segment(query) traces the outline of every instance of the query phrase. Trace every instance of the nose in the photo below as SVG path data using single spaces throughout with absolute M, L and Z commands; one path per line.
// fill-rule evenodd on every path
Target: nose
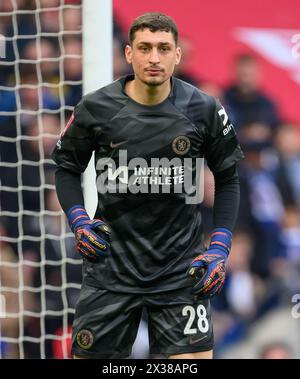
M 160 62 L 160 60 L 158 50 L 157 48 L 153 48 L 151 51 L 149 59 L 149 63 L 154 64 L 156 64 Z

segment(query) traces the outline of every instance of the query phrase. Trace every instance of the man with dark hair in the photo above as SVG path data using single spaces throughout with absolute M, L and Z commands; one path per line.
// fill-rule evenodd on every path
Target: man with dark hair
M 259 62 L 254 55 L 247 54 L 241 54 L 236 57 L 234 63 L 234 82 L 225 90 L 224 99 L 229 115 L 233 121 L 238 132 L 243 130 L 246 125 L 252 123 L 264 123 L 273 131 L 277 128 L 279 121 L 278 111 L 273 101 L 265 94 L 260 89 L 261 72 Z
M 231 239 L 239 202 L 239 185 L 235 164 L 243 157 L 233 127 L 219 102 L 190 85 L 171 76 L 175 66 L 180 62 L 181 51 L 177 44 L 177 27 L 171 18 L 160 13 L 148 13 L 137 18 L 130 29 L 130 44 L 125 47 L 126 61 L 132 65 L 134 74 L 123 78 L 84 97 L 76 107 L 52 155 L 57 164 L 56 183 L 58 196 L 77 241 L 77 249 L 83 257 L 83 283 L 75 314 L 72 351 L 76 357 L 97 358 L 124 358 L 130 356 L 132 345 L 135 339 L 143 308 L 148 311 L 150 354 L 163 354 L 171 358 L 211 358 L 213 345 L 210 298 L 220 291 L 225 278 L 225 267 L 231 244 Z M 204 248 L 201 228 L 200 196 L 192 196 L 198 192 L 201 163 L 204 158 L 213 172 L 216 184 L 213 229 L 209 249 Z M 87 165 L 94 150 L 97 175 L 98 205 L 94 219 L 90 219 L 84 207 L 80 176 Z

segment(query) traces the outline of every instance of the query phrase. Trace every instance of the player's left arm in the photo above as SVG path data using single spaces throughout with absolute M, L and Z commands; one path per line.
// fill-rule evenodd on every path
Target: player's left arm
M 236 168 L 236 162 L 243 158 L 243 154 L 240 148 L 233 126 L 230 121 L 225 110 L 220 103 L 215 102 L 212 121 L 210 128 L 207 134 L 207 148 L 205 156 L 209 167 L 213 173 L 215 180 L 215 197 L 213 213 L 213 221 L 214 229 L 212 230 L 210 244 L 207 250 L 193 260 L 189 268 L 188 273 L 195 281 L 193 292 L 202 297 L 211 297 L 219 293 L 224 283 L 227 260 L 230 252 L 232 240 L 232 233 L 235 225 L 239 207 L 240 191 L 238 174 Z

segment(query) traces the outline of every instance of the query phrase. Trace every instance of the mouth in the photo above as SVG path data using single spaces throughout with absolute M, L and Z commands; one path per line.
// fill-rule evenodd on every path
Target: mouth
M 162 73 L 162 69 L 156 68 L 149 68 L 145 70 L 147 71 L 146 72 L 150 74 L 151 75 L 158 75 L 161 71 Z

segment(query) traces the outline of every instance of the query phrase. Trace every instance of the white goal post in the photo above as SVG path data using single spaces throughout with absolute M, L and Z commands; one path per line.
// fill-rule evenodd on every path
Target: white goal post
M 83 3 L 83 90 L 84 94 L 88 93 L 108 84 L 113 80 L 113 49 L 112 44 L 113 36 L 112 13 L 112 0 L 84 0 Z M 94 165 L 94 154 L 84 175 L 84 192 L 85 206 L 90 217 L 92 218 L 96 208 L 97 200 L 97 193 L 95 184 L 96 180 Z

